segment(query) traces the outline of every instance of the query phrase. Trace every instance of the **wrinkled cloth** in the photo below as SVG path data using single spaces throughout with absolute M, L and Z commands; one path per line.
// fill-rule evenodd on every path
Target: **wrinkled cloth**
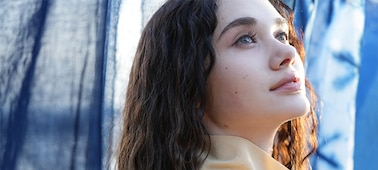
M 366 0 L 365 9 L 365 25 L 364 34 L 362 39 L 360 73 L 356 105 L 355 147 L 354 148 L 354 161 L 355 163 L 354 170 L 378 169 L 378 158 L 376 155 L 378 152 L 378 89 L 377 91 L 378 83 L 378 0 Z
M 107 169 L 108 150 L 109 142 L 108 137 L 112 129 L 105 125 L 113 113 L 111 105 L 104 103 L 105 99 L 111 101 L 111 97 L 104 99 L 111 90 L 106 91 L 105 82 L 109 75 L 106 71 L 107 61 L 113 57 L 114 53 L 116 18 L 120 1 L 114 0 L 15 0 L 0 1 L 0 131 L 0 170 L 27 169 Z
M 312 158 L 313 169 L 338 169 L 342 170 L 361 169 L 378 169 L 376 154 L 378 150 L 377 142 L 378 138 L 378 97 L 377 87 L 378 47 L 377 43 L 378 35 L 377 26 L 378 20 L 377 13 L 377 1 L 371 0 L 364 1 L 360 0 L 338 0 L 326 2 L 319 1 L 303 6 L 296 6 L 296 18 L 305 18 L 300 22 L 296 22 L 298 28 L 305 28 L 305 44 L 307 55 L 306 65 L 308 78 L 312 83 L 321 100 L 322 109 L 319 113 L 320 120 L 319 129 L 319 147 L 317 155 Z M 310 18 L 307 14 L 302 16 L 300 11 L 306 11 L 311 10 Z
M 272 156 L 268 154 L 256 145 L 246 139 L 240 137 L 234 136 L 214 135 L 210 135 L 211 146 L 210 151 L 205 160 L 201 170 L 289 170 L 279 162 L 272 158 Z
M 359 76 L 360 58 L 360 45 L 364 24 L 364 17 L 362 4 L 355 4 L 338 1 L 332 1 L 328 7 L 332 7 L 332 15 L 327 17 L 326 30 L 318 30 L 316 26 L 320 20 L 315 19 L 309 40 L 308 48 L 307 65 L 308 78 L 313 84 L 316 91 L 319 95 L 324 107 L 324 112 L 320 114 L 319 135 L 319 148 L 317 153 L 320 159 L 315 159 L 313 165 L 314 169 L 328 169 L 353 170 L 354 133 L 355 129 L 356 97 Z M 314 42 L 312 38 L 316 36 L 323 38 L 321 41 Z M 324 7 L 326 3 L 319 3 L 318 7 Z M 324 32 L 323 36 L 318 35 L 319 32 Z M 310 44 L 313 42 L 318 44 Z M 318 15 L 315 17 L 322 17 Z

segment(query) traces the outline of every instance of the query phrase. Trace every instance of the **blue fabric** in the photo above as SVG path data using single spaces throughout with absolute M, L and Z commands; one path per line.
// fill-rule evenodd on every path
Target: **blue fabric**
M 115 20 L 120 2 L 115 0 L 62 0 L 56 1 L 42 0 L 13 0 L 0 2 L 0 133 L 0 169 L 4 170 L 23 169 L 107 169 L 106 157 L 109 143 L 106 138 L 110 129 L 105 129 L 103 125 L 113 111 L 110 105 L 104 103 L 106 69 L 108 56 L 110 59 L 114 54 L 113 44 L 115 40 L 114 30 L 117 22 Z
M 322 13 L 317 13 L 317 17 L 324 13 L 324 9 L 332 9 L 326 17 L 322 17 L 322 21 L 315 18 L 309 41 L 307 70 L 309 79 L 313 84 L 323 103 L 324 107 L 324 112 L 320 114 L 319 135 L 319 143 L 318 158 L 314 160 L 313 165 L 314 169 L 326 169 L 353 170 L 353 159 L 355 112 L 355 102 L 359 75 L 358 71 L 360 63 L 359 49 L 363 30 L 364 23 L 363 10 L 361 5 L 356 5 L 339 1 L 332 1 L 327 6 L 318 2 L 318 10 Z M 314 49 L 311 44 L 315 35 L 322 39 Z M 324 34 L 320 36 L 316 26 L 324 23 L 326 29 L 321 30 Z
M 355 162 L 354 170 L 378 169 L 378 158 L 376 155 L 378 152 L 378 89 L 377 91 L 378 83 L 378 1 L 373 2 L 373 0 L 366 0 L 365 13 L 366 16 L 365 23 L 364 37 L 363 35 L 361 54 L 362 54 L 361 63 L 359 83 L 357 96 L 356 115 L 356 125 L 354 158 Z
M 312 3 L 308 1 L 300 1 L 302 5 L 297 2 L 295 7 L 296 19 L 296 27 L 305 29 L 305 44 L 307 55 L 306 65 L 308 77 L 313 84 L 322 101 L 323 110 L 319 112 L 320 121 L 319 138 L 319 149 L 317 155 L 313 157 L 313 169 L 325 170 L 342 169 L 378 169 L 378 159 L 375 155 L 378 151 L 378 92 L 376 88 L 378 84 L 378 12 L 377 1 L 371 0 L 364 1 L 360 0 L 336 0 L 334 1 L 316 1 Z M 310 11 L 310 18 L 306 11 Z
M 295 15 L 294 22 L 300 29 L 300 33 L 307 29 L 306 28 L 307 22 L 309 19 L 314 7 L 314 0 L 297 0 L 296 3 L 295 3 L 294 14 Z M 297 10 L 295 10 L 295 9 L 299 9 Z

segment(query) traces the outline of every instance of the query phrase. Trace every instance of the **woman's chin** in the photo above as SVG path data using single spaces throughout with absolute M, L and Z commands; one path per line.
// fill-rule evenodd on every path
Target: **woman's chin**
M 305 115 L 310 112 L 310 103 L 307 98 L 304 100 L 298 101 L 297 103 L 292 105 L 289 110 L 291 111 L 290 114 L 291 117 L 294 118 L 300 117 Z
M 283 103 L 282 103 L 281 107 L 275 112 L 278 112 L 278 115 L 281 115 L 284 122 L 285 121 L 290 120 L 299 117 L 303 116 L 310 112 L 310 103 L 308 99 L 306 98 L 304 98 L 302 99 L 288 100 L 287 102 Z

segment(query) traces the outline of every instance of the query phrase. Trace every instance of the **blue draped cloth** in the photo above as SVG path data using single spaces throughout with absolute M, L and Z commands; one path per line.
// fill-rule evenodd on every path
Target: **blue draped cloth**
M 4 170 L 23 169 L 107 169 L 107 159 L 109 143 L 107 138 L 111 129 L 103 126 L 105 120 L 109 121 L 112 114 L 111 105 L 104 102 L 107 91 L 112 91 L 105 86 L 105 81 L 108 76 L 107 71 L 107 61 L 113 57 L 115 52 L 114 45 L 118 11 L 120 2 L 116 0 L 11 0 L 7 1 L 3 0 L 0 3 L 0 123 L 0 169 Z
M 319 13 L 329 13 L 325 16 L 318 14 L 314 19 L 312 29 L 309 34 L 307 43 L 308 61 L 307 68 L 309 80 L 313 83 L 315 89 L 323 103 L 324 109 L 320 116 L 319 131 L 319 148 L 318 153 L 319 159 L 315 159 L 313 166 L 316 169 L 328 169 L 353 170 L 353 155 L 355 127 L 356 99 L 357 88 L 359 76 L 360 58 L 360 45 L 364 24 L 364 17 L 361 2 L 355 4 L 334 0 L 336 1 L 320 2 L 315 4 Z M 326 9 L 332 9 L 332 11 L 324 12 Z M 324 26 L 318 28 L 319 23 Z
M 319 147 L 317 155 L 312 158 L 313 170 L 353 170 L 378 169 L 378 159 L 375 155 L 378 151 L 378 93 L 377 89 L 378 83 L 378 2 L 373 0 L 346 0 L 324 1 L 305 0 L 295 2 L 296 26 L 304 30 L 307 59 L 306 63 L 307 75 L 321 99 L 322 109 L 319 113 L 320 120 L 319 129 Z
M 365 23 L 364 34 L 362 38 L 361 61 L 360 73 L 356 105 L 356 122 L 355 129 L 356 127 L 354 154 L 355 170 L 378 169 L 378 157 L 376 156 L 378 152 L 378 75 L 378 1 L 370 0 L 366 0 L 365 9 Z

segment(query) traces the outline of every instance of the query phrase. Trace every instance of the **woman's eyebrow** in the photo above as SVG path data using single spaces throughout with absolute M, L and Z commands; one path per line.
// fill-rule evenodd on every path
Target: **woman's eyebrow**
M 276 19 L 275 20 L 275 24 L 278 26 L 283 27 L 287 27 L 289 25 L 287 20 L 283 18 L 278 18 Z
M 220 39 L 224 33 L 231 29 L 231 28 L 239 26 L 253 26 L 257 24 L 257 20 L 255 18 L 249 17 L 240 17 L 242 18 L 238 18 L 229 23 L 223 30 L 220 35 L 218 39 Z M 275 25 L 282 27 L 284 27 L 288 26 L 288 21 L 286 19 L 282 18 L 276 18 L 275 21 Z
M 223 30 L 219 36 L 218 40 L 219 39 L 220 39 L 224 33 L 231 29 L 231 28 L 239 26 L 251 26 L 256 25 L 257 21 L 255 18 L 249 17 L 241 17 L 243 18 L 238 18 L 229 23 Z

